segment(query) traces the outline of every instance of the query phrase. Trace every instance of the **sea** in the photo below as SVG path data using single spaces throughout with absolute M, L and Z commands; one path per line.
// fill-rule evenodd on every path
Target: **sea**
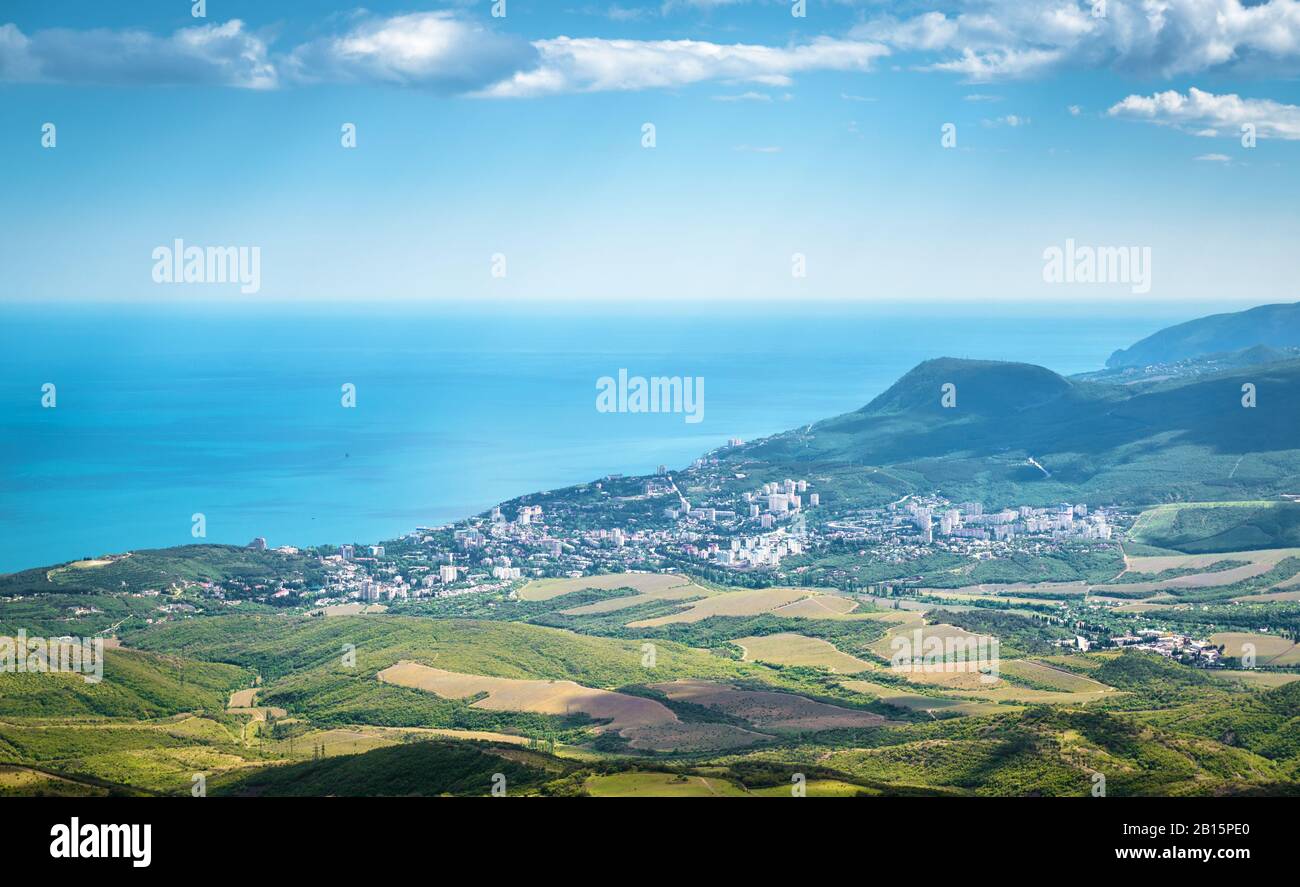
M 752 439 L 858 409 L 924 359 L 943 356 L 1032 362 L 1067 375 L 1101 368 L 1110 353 L 1172 323 L 1242 306 L 1146 304 L 790 303 L 368 303 L 0 304 L 0 573 L 115 552 L 193 543 L 194 515 L 203 514 L 207 541 L 243 545 L 260 536 L 273 546 L 377 542 L 473 515 L 511 497 L 602 478 L 679 467 L 733 438 Z M 601 379 L 617 379 L 622 369 L 630 377 L 668 376 L 703 385 L 699 422 L 686 413 L 606 412 L 596 408 Z

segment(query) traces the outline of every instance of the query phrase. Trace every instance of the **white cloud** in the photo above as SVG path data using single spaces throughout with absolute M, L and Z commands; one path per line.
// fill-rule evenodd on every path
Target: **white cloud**
M 967 48 L 960 58 L 921 66 L 922 70 L 958 73 L 973 82 L 984 82 L 1000 79 L 1015 79 L 1031 77 L 1047 71 L 1059 64 L 1063 56 L 1060 51 L 1036 49 L 1022 50 L 1004 50 L 979 54 Z
M 771 102 L 772 98 L 769 94 L 751 91 L 739 94 L 722 95 L 714 96 L 714 100 L 725 102 Z
M 1112 117 L 1133 119 L 1171 126 L 1199 135 L 1212 136 L 1220 134 L 1239 135 L 1242 124 L 1254 124 L 1258 136 L 1294 140 L 1300 139 L 1300 107 L 1265 99 L 1242 98 L 1235 94 L 1217 95 L 1192 87 L 1186 95 L 1173 90 L 1156 93 L 1150 96 L 1130 95 L 1110 108 L 1107 113 Z
M 1195 159 L 1198 161 L 1225 163 L 1231 163 L 1231 156 L 1219 153 L 1211 153 L 1197 156 Z
M 855 36 L 882 42 L 896 49 L 922 54 L 921 69 L 958 73 L 973 81 L 1030 77 L 1058 67 L 1108 68 L 1141 75 L 1175 76 L 1219 67 L 1286 64 L 1290 71 L 1300 66 L 1300 0 L 1266 0 L 1257 3 L 1240 0 L 1108 0 L 1105 16 L 1093 17 L 1090 3 L 1073 0 L 958 0 L 959 12 L 927 12 L 905 19 L 882 15 L 856 27 Z
M 888 49 L 872 42 L 819 37 L 807 43 L 781 47 L 747 44 L 723 44 L 691 40 L 641 40 L 560 37 L 533 43 L 542 57 L 538 67 L 520 72 L 478 93 L 489 97 L 525 97 L 566 92 L 587 92 L 679 87 L 701 82 L 721 80 L 779 86 L 789 85 L 794 74 L 818 70 L 867 71 L 874 60 L 888 54 Z
M 0 82 L 167 85 L 194 83 L 256 88 L 305 83 L 385 83 L 488 97 L 526 97 L 560 93 L 673 88 L 709 81 L 787 87 L 803 71 L 869 71 L 873 61 L 890 53 L 887 47 L 869 41 L 821 36 L 791 45 L 725 44 L 694 40 L 649 40 L 557 37 L 528 42 L 451 10 L 378 17 L 362 11 L 350 17 L 348 29 L 272 54 L 266 42 L 238 20 L 177 30 L 168 37 L 137 30 L 43 30 L 26 36 L 14 24 L 0 25 Z
M 1070 105 L 1067 109 L 1069 114 L 1076 117 L 1080 115 L 1082 111 L 1082 107 L 1076 104 L 1074 105 Z
M 209 24 L 179 29 L 164 37 L 139 30 L 96 30 L 46 29 L 25 36 L 14 24 L 0 25 L 0 81 L 81 85 L 217 85 L 248 88 L 270 88 L 278 85 L 277 70 L 268 57 L 267 44 L 262 38 L 248 31 L 241 20 L 233 19 L 222 24 Z
M 1007 126 L 1013 128 L 1017 128 L 1029 125 L 1031 121 L 1030 118 L 1011 114 L 1000 117 L 991 119 L 986 119 L 982 121 L 983 125 L 990 127 Z
M 537 52 L 523 40 L 488 29 L 481 24 L 466 20 L 449 11 L 408 14 L 364 21 L 345 34 L 308 43 L 294 49 L 285 61 L 286 69 L 294 79 L 306 82 L 384 82 L 456 91 L 479 89 L 536 62 Z

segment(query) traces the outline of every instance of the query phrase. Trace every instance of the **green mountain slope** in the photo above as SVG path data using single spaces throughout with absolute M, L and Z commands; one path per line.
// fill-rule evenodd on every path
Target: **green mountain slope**
M 485 744 L 438 741 L 424 741 L 378 749 L 367 753 L 262 769 L 215 788 L 216 795 L 323 797 L 489 796 L 495 784 L 516 795 L 534 793 L 538 786 L 565 770 L 566 765 L 554 758 L 534 752 L 522 752 L 517 749 L 501 749 Z
M 1261 306 L 1240 312 L 1214 315 L 1197 319 L 1161 330 L 1128 348 L 1114 352 L 1106 363 L 1109 368 L 1138 367 L 1264 346 L 1277 349 L 1300 346 L 1300 303 Z
M 115 717 L 152 718 L 199 710 L 224 712 L 231 690 L 249 685 L 252 673 L 234 665 L 185 659 L 177 656 L 121 649 L 105 650 L 103 679 L 96 683 L 88 683 L 80 675 L 60 673 L 0 673 L 0 718 L 57 717 Z
M 817 466 L 819 470 L 870 468 L 879 489 L 862 491 L 865 498 L 928 488 L 971 498 L 1047 502 L 1076 497 L 1101 504 L 1272 497 L 1300 485 L 1300 360 L 1133 388 L 1066 379 L 1039 366 L 947 359 L 924 362 L 861 410 L 725 452 L 723 458 L 749 464 Z M 1243 384 L 1254 384 L 1257 407 L 1243 408 Z M 955 395 L 955 405 L 944 406 L 945 389 Z
M 1132 539 L 1139 543 L 1191 553 L 1205 553 L 1239 551 L 1252 549 L 1300 546 L 1300 503 L 1289 501 L 1247 501 L 1226 503 L 1194 503 L 1159 506 L 1143 513 L 1133 528 Z

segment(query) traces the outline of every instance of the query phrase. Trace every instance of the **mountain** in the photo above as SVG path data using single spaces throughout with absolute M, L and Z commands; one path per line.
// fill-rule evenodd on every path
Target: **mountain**
M 1141 386 L 1173 379 L 1221 373 L 1227 370 L 1238 369 L 1283 361 L 1300 359 L 1300 348 L 1275 348 L 1263 345 L 1257 345 L 1242 350 L 1183 359 L 1178 361 L 1148 365 L 1115 367 L 1073 376 L 1074 380 Z
M 848 475 L 870 468 L 870 477 L 853 479 L 864 500 L 929 489 L 985 501 L 1051 502 L 1069 498 L 1126 504 L 1276 496 L 1300 488 L 1300 359 L 1135 387 L 1067 379 L 1039 366 L 945 358 L 923 362 L 862 409 L 728 451 L 723 458 L 743 462 L 751 475 L 765 462 L 780 472 L 795 464 Z M 1256 407 L 1243 407 L 1243 385 L 1255 385 Z M 945 407 L 945 390 L 953 396 Z
M 1107 368 L 1141 367 L 1245 350 L 1263 346 L 1273 349 L 1300 348 L 1300 303 L 1259 306 L 1245 311 L 1208 316 L 1166 328 L 1125 349 L 1114 352 L 1107 361 Z

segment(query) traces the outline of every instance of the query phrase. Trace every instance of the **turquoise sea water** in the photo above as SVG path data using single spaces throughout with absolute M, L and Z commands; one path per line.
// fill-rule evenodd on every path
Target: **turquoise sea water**
M 1034 307 L 922 306 L 637 306 L 616 311 L 598 306 L 403 307 L 391 304 L 310 306 L 0 306 L 0 572 L 109 552 L 190 543 L 191 514 L 206 514 L 209 541 L 241 544 L 262 535 L 273 545 L 376 541 L 469 515 L 518 494 L 581 482 L 616 472 L 645 474 L 661 463 L 678 467 L 732 437 L 751 439 L 861 407 L 922 359 L 946 356 L 1029 361 L 1066 374 L 1099 368 L 1110 352 L 1171 323 L 1212 312 L 1204 306 Z M 625 367 L 630 374 L 703 377 L 704 421 L 689 425 L 681 415 L 609 414 L 595 410 L 596 381 Z M 340 406 L 343 383 L 356 385 L 357 408 Z M 41 408 L 41 387 L 56 385 L 57 407 Z

